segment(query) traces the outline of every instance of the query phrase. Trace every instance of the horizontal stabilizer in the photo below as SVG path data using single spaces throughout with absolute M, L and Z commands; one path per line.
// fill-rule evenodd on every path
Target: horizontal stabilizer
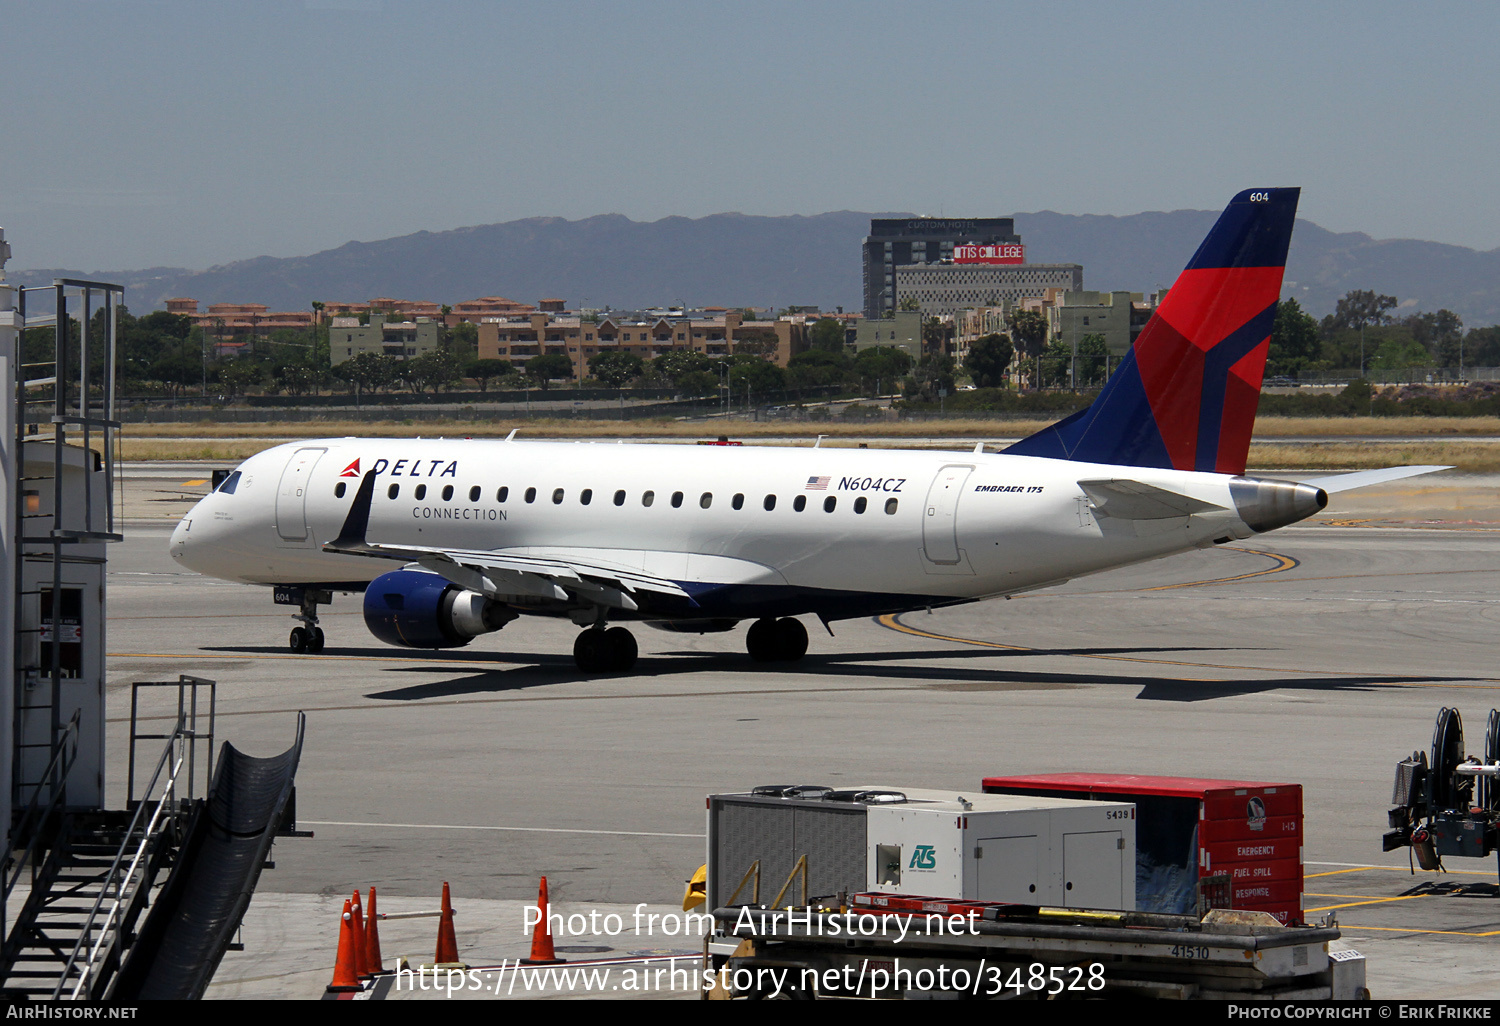
M 1363 471 L 1318 478 L 1305 479 L 1303 483 L 1322 489 L 1328 493 L 1342 492 L 1381 483 L 1422 475 L 1453 468 L 1449 466 L 1405 466 Z
M 1095 514 L 1126 520 L 1155 520 L 1181 517 L 1213 510 L 1223 510 L 1222 506 L 1137 481 L 1112 479 L 1079 481 L 1079 485 L 1091 500 Z

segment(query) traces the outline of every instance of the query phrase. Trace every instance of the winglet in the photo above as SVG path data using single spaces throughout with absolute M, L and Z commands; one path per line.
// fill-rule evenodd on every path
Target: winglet
M 359 551 L 367 548 L 366 535 L 376 480 L 376 472 L 372 470 L 364 475 L 339 534 L 335 540 L 322 546 L 323 550 L 331 552 L 348 551 Z

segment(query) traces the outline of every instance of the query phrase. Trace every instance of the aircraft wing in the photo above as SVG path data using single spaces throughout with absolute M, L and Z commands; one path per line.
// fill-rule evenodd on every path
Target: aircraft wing
M 645 573 L 568 556 L 524 555 L 493 551 L 369 543 L 365 539 L 375 480 L 374 471 L 365 474 L 338 538 L 321 546 L 325 552 L 388 559 L 417 564 L 456 584 L 483 595 L 524 594 L 565 601 L 569 592 L 580 592 L 597 604 L 634 611 L 638 606 L 630 594 L 642 590 L 694 601 L 677 582 Z
M 1375 484 L 1421 475 L 1453 468 L 1449 466 L 1404 466 L 1357 472 L 1317 478 L 1303 479 L 1303 483 L 1322 489 L 1328 493 L 1342 492 Z

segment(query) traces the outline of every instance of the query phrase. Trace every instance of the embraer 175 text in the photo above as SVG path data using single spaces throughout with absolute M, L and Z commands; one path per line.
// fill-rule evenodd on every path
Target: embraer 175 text
M 325 642 L 316 611 L 335 591 L 364 592 L 364 617 L 371 632 L 388 643 L 417 648 L 459 647 L 526 614 L 568 617 L 581 628 L 573 655 L 585 672 L 625 671 L 636 661 L 637 644 L 622 620 L 683 632 L 723 632 L 748 619 L 747 649 L 759 661 L 797 660 L 808 646 L 802 615 L 829 621 L 967 602 L 1054 585 L 1075 577 L 1254 535 L 1300 521 L 1324 508 L 1328 493 L 1441 468 L 1394 468 L 1299 483 L 1246 476 L 1244 472 L 1299 189 L 1247 190 L 1233 199 L 1092 405 L 998 454 L 844 449 L 470 440 L 325 439 L 278 446 L 248 459 L 193 509 L 171 536 L 171 555 L 185 567 L 222 579 L 272 586 L 278 602 L 300 604 L 291 649 L 318 652 Z

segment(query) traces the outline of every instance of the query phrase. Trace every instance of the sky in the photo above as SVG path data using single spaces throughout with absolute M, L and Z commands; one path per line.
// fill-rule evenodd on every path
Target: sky
M 0 222 L 14 251 L 11 269 L 132 270 L 161 265 L 198 269 L 257 256 L 297 256 L 360 241 L 538 216 L 577 218 L 616 212 L 641 221 L 733 211 L 775 216 L 845 209 L 979 217 L 1034 211 L 1127 215 L 1149 210 L 1218 209 L 1243 187 L 1301 185 L 1300 215 L 1330 230 L 1437 241 L 1488 250 L 1500 247 L 1494 168 L 1500 165 L 1500 3 L 1473 3 L 931 2 L 684 2 L 680 0 L 255 0 L 0 0 Z

